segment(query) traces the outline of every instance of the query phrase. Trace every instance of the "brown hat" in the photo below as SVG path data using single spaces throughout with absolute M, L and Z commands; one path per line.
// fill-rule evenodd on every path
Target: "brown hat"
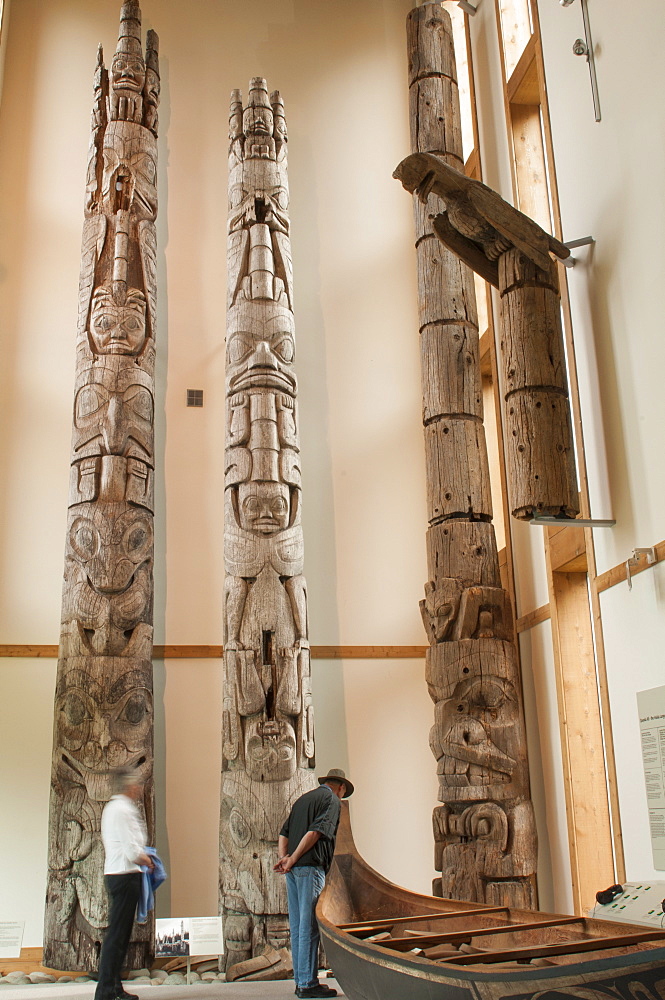
M 335 768 L 331 768 L 328 774 L 318 778 L 319 784 L 323 784 L 329 781 L 333 781 L 344 784 L 346 788 L 343 798 L 347 798 L 354 793 L 354 785 L 346 776 L 343 770 Z

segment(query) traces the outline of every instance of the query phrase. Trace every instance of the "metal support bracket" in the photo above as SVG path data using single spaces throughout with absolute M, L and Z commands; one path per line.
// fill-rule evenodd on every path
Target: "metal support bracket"
M 591 236 L 581 238 L 565 242 L 564 246 L 571 250 L 580 247 L 595 244 L 595 239 Z M 570 256 L 560 261 L 565 267 L 574 267 L 577 262 L 577 257 Z
M 565 515 L 547 516 L 549 515 L 534 515 L 528 522 L 533 525 L 538 525 L 584 527 L 589 527 L 593 528 L 602 527 L 612 527 L 616 524 L 616 520 L 610 519 L 576 518 L 572 518 Z
M 625 562 L 626 572 L 626 580 L 628 584 L 628 589 L 632 591 L 631 567 L 640 564 L 640 555 L 645 555 L 647 565 L 654 565 L 657 561 L 657 555 L 654 547 L 639 547 L 633 549 L 633 555 Z
M 594 55 L 587 0 L 580 0 L 581 4 L 585 38 L 577 38 L 573 44 L 573 53 L 578 56 L 585 56 L 589 67 L 590 78 L 594 109 L 595 122 L 601 122 L 601 116 L 598 87 L 595 66 Z M 569 7 L 575 0 L 558 0 L 563 7 Z
M 477 4 L 475 5 L 469 2 L 469 0 L 457 0 L 457 4 L 459 8 L 467 14 L 474 16 L 477 12 Z

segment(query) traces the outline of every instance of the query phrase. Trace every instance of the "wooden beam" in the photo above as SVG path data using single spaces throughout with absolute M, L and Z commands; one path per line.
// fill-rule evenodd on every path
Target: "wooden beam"
M 614 876 L 614 858 L 601 718 L 586 574 L 551 572 L 546 551 L 551 587 L 552 631 L 555 653 L 555 663 L 571 866 L 574 910 L 578 913 L 585 913 L 593 904 L 597 886 L 611 883 Z
M 28 975 L 33 972 L 41 972 L 57 977 L 65 975 L 70 976 L 75 979 L 87 975 L 86 971 L 59 970 L 46 967 L 42 964 L 43 956 L 43 947 L 22 947 L 19 958 L 11 959 L 0 959 L 0 975 L 5 976 L 12 972 L 23 972 Z
M 610 569 L 596 577 L 595 584 L 597 592 L 600 593 L 616 585 L 626 581 L 626 567 L 624 562 Z M 638 563 L 634 566 L 631 566 L 631 577 L 651 568 L 660 562 L 665 560 L 665 541 L 661 541 L 654 546 L 656 561 L 648 565 L 645 555 L 640 555 Z
M 516 622 L 516 628 L 518 633 L 528 630 L 550 618 L 550 605 L 548 603 L 518 618 Z
M 57 658 L 58 654 L 58 645 L 12 644 L 2 644 L 0 647 L 0 657 L 51 658 Z
M 507 95 L 509 101 L 514 104 L 536 104 L 540 101 L 535 54 L 535 36 L 532 35 L 525 47 L 506 85 Z
M 337 924 L 338 929 L 354 932 L 361 931 L 372 932 L 403 924 L 428 920 L 448 919 L 469 916 L 483 915 L 501 912 L 508 912 L 509 907 L 503 906 L 484 906 L 480 907 L 471 907 L 464 909 L 405 916 L 400 916 L 383 919 Z
M 550 556 L 551 571 L 587 573 L 587 565 L 585 533 L 584 528 L 568 527 L 553 527 L 548 529 Z
M 479 156 L 477 148 L 474 148 L 467 159 L 464 166 L 464 173 L 469 177 L 480 180 L 480 165 Z
M 414 659 L 424 658 L 427 646 L 414 645 L 404 646 L 382 646 L 320 645 L 311 647 L 311 658 L 318 659 Z M 185 658 L 189 659 L 222 658 L 224 648 L 220 645 L 170 645 L 154 645 L 153 650 L 153 659 L 172 659 Z M 0 644 L 0 657 L 47 658 L 58 658 L 58 645 L 44 645 Z
M 400 951 L 408 951 L 415 947 L 427 947 L 439 944 L 460 942 L 469 940 L 474 937 L 480 937 L 497 934 L 514 933 L 525 930 L 530 931 L 536 929 L 556 927 L 573 923 L 580 923 L 586 918 L 571 916 L 529 922 L 522 924 L 503 924 L 486 927 L 473 927 L 452 932 L 413 934 L 399 938 L 395 937 L 377 942 L 382 947 Z
M 665 939 L 665 933 L 657 931 L 645 931 L 632 934 L 627 934 L 604 938 L 598 937 L 574 940 L 548 945 L 530 946 L 501 951 L 485 951 L 474 954 L 463 954 L 437 960 L 437 964 L 458 964 L 462 965 L 511 961 L 524 961 L 536 958 L 557 955 L 564 955 L 588 952 L 604 949 L 629 947 L 638 943 Z

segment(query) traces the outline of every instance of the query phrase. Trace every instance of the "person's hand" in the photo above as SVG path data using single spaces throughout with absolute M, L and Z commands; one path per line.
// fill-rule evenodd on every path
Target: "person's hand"
M 153 870 L 155 866 L 154 867 L 154 862 L 151 856 L 147 854 L 142 854 L 137 860 L 137 864 L 148 867 L 149 870 Z
M 284 874 L 289 871 L 293 864 L 291 860 L 289 855 L 285 855 L 284 857 L 280 858 L 276 864 L 273 869 L 277 873 Z

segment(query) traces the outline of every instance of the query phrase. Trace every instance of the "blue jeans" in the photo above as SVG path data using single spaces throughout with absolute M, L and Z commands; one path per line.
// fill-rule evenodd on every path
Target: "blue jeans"
M 288 904 L 294 977 L 297 988 L 304 989 L 318 984 L 318 964 L 319 930 L 315 915 L 316 904 L 325 884 L 325 874 L 323 868 L 311 866 L 296 866 L 286 874 Z

